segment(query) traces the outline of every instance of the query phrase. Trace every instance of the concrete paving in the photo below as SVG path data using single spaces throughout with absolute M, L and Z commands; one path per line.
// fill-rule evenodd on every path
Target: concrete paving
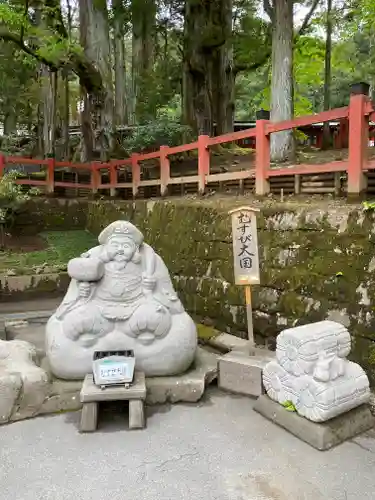
M 202 404 L 153 407 L 148 409 L 148 426 L 146 430 L 127 431 L 123 415 L 114 413 L 112 408 L 107 408 L 95 434 L 83 435 L 78 433 L 79 413 L 74 413 L 34 419 L 0 427 L 0 500 L 254 500 L 369 500 L 375 498 L 375 431 L 326 452 L 318 452 L 268 421 L 252 410 L 253 400 L 219 393 L 217 389 L 211 389 Z

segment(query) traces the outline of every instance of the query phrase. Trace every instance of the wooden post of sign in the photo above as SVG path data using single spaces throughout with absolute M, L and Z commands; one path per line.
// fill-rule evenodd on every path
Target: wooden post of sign
M 245 285 L 245 292 L 246 312 L 247 318 L 248 334 L 248 338 L 251 344 L 253 345 L 255 344 L 254 337 L 253 326 L 252 309 L 251 290 L 251 286 L 249 285 Z
M 248 338 L 251 344 L 254 345 L 254 337 L 252 311 L 251 286 L 260 283 L 259 258 L 257 233 L 256 214 L 259 210 L 248 205 L 233 209 L 229 213 L 232 219 L 232 234 L 233 248 L 234 266 L 235 284 L 244 286 L 245 290 L 245 297 L 248 331 Z

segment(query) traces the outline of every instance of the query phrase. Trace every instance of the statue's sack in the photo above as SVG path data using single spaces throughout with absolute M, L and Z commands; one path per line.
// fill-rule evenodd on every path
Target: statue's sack
M 344 359 L 350 353 L 351 343 L 350 335 L 347 329 L 341 324 L 328 320 L 284 330 L 277 338 L 276 358 L 279 363 L 287 372 L 296 376 L 300 376 L 304 374 L 312 374 L 323 355 L 324 359 L 332 359 L 336 357 Z

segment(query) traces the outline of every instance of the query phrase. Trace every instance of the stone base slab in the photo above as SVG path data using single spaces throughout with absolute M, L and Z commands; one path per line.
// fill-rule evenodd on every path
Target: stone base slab
M 166 403 L 189 402 L 193 403 L 199 401 L 203 395 L 206 387 L 216 379 L 218 371 L 217 366 L 217 355 L 206 351 L 201 348 L 198 348 L 193 366 L 185 373 L 179 376 L 146 378 L 146 386 L 147 390 L 146 403 L 150 405 Z
M 32 417 L 39 415 L 79 410 L 83 407 L 80 398 L 83 380 L 71 381 L 57 379 L 52 375 L 46 357 L 41 361 L 40 367 L 35 347 L 28 343 L 20 340 L 1 341 L 7 348 L 13 346 L 14 356 L 9 358 L 9 363 L 12 363 L 12 376 L 0 370 L 0 425 L 14 421 Z M 194 364 L 187 372 L 179 376 L 146 378 L 147 393 L 146 404 L 151 404 L 186 402 L 197 402 L 203 395 L 206 387 L 217 378 L 217 355 L 198 348 Z M 138 417 L 134 417 L 134 428 L 138 428 L 141 421 L 141 412 L 137 411 Z M 27 363 L 22 359 L 18 359 L 24 350 L 27 354 Z
M 375 420 L 368 405 L 362 405 L 350 411 L 324 423 L 315 423 L 304 418 L 293 412 L 288 412 L 284 407 L 270 399 L 266 394 L 259 397 L 254 406 L 254 410 L 273 422 L 280 426 L 318 450 L 327 450 L 372 428 L 375 424 Z
M 267 355 L 267 351 L 264 351 L 264 355 L 252 355 L 239 351 L 233 351 L 219 358 L 218 362 L 219 380 L 218 384 L 221 389 L 229 391 L 233 393 L 256 397 L 263 394 L 262 371 L 264 367 L 271 359 Z

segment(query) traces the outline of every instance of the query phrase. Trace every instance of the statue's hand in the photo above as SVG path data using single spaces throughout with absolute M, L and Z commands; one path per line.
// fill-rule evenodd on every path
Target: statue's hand
M 88 298 L 90 294 L 91 290 L 91 284 L 87 282 L 80 282 L 79 285 L 79 293 L 80 297 L 84 298 Z
M 142 282 L 144 289 L 148 291 L 152 291 L 155 289 L 156 283 L 156 279 L 154 276 L 146 275 L 148 274 L 143 274 L 142 278 Z

